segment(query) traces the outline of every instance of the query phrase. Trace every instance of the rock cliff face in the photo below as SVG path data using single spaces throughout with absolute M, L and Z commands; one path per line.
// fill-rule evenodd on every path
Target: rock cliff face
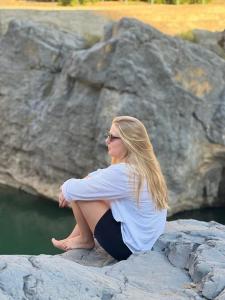
M 99 249 L 95 250 L 72 250 L 61 256 L 49 256 L 45 255 L 33 256 L 0 256 L 0 299 L 11 300 L 37 299 L 41 300 L 54 299 L 78 299 L 87 300 L 91 299 L 136 300 L 181 300 L 195 300 L 206 299 L 225 300 L 225 226 L 212 222 L 208 223 L 191 220 L 181 220 L 167 223 L 167 232 L 160 238 L 152 251 L 137 255 L 132 255 L 128 260 L 117 263 Z
M 93 169 L 107 165 L 107 156 L 104 144 L 104 135 L 110 125 L 112 118 L 117 115 L 131 115 L 141 119 L 146 125 L 169 186 L 171 212 L 207 205 L 225 204 L 225 61 L 216 54 L 198 45 L 189 43 L 176 38 L 169 37 L 142 23 L 131 19 L 123 19 L 119 22 L 107 25 L 101 41 L 93 45 L 93 40 L 83 38 L 74 33 L 70 33 L 35 23 L 18 21 L 11 22 L 8 31 L 0 40 L 0 67 L 2 71 L 0 77 L 0 182 L 23 188 L 53 198 L 58 194 L 58 188 L 62 181 L 72 176 L 83 176 Z
M 9 24 L 13 19 L 24 21 L 29 21 L 38 22 L 39 24 L 44 23 L 48 27 L 59 28 L 64 31 L 75 32 L 82 35 L 87 36 L 100 36 L 103 34 L 104 26 L 110 21 L 105 17 L 95 13 L 94 11 L 70 10 L 61 10 L 63 9 L 55 10 L 41 10 L 33 9 L 35 10 L 27 9 L 0 9 L 0 36 L 6 33 Z

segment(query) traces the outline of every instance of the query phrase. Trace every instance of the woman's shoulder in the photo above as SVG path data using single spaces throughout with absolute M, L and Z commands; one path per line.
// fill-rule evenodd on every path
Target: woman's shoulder
M 117 164 L 112 164 L 107 167 L 108 168 L 103 169 L 102 176 L 103 174 L 105 175 L 110 174 L 108 175 L 116 176 L 120 176 L 118 177 L 125 175 L 129 174 L 128 173 L 128 164 L 124 163 L 115 163 Z
M 107 169 L 110 170 L 114 171 L 119 170 L 123 170 L 121 171 L 126 170 L 127 170 L 128 166 L 128 164 L 126 163 L 114 163 L 116 164 L 111 164 L 110 167 L 109 165 Z
M 127 165 L 126 163 L 118 163 L 116 164 L 112 164 L 107 167 L 103 168 L 100 168 L 88 174 L 88 176 L 99 175 L 101 174 L 112 173 L 120 171 L 126 170 L 128 166 Z

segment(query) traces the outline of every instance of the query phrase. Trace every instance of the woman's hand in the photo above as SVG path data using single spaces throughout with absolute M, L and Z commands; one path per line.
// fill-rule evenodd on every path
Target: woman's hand
M 58 198 L 59 200 L 59 207 L 62 208 L 68 206 L 68 203 L 64 197 L 62 192 L 61 191 Z

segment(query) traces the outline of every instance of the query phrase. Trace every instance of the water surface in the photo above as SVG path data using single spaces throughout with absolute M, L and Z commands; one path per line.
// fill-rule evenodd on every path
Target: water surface
M 29 254 L 33 255 L 44 254 L 51 254 L 62 253 L 53 247 L 50 241 L 52 237 L 59 238 L 64 238 L 72 229 L 74 225 L 74 218 L 70 209 L 59 209 L 58 204 L 51 200 L 41 197 L 31 195 L 19 190 L 0 185 L 0 254 Z M 208 208 L 190 211 L 179 213 L 169 218 L 169 220 L 182 219 L 195 219 L 205 221 L 209 221 L 213 220 L 223 224 L 225 224 L 225 207 L 219 208 Z
M 211 208 L 205 208 L 187 211 L 178 213 L 169 218 L 168 219 L 168 220 L 185 219 L 194 219 L 202 221 L 215 221 L 217 222 L 225 225 L 225 207 L 213 207 L 215 208 L 209 207 Z
M 57 203 L 45 198 L 31 195 L 19 190 L 0 185 L 0 254 L 50 254 L 60 253 L 61 252 L 53 247 L 50 241 L 51 237 L 60 238 L 65 237 L 74 226 L 74 218 L 73 218 L 71 209 L 60 209 Z

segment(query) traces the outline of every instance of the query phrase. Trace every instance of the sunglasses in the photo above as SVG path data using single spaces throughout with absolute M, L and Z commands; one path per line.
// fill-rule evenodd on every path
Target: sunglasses
M 120 139 L 120 137 L 112 135 L 111 133 L 108 133 L 107 136 L 108 141 L 111 142 L 117 139 Z

